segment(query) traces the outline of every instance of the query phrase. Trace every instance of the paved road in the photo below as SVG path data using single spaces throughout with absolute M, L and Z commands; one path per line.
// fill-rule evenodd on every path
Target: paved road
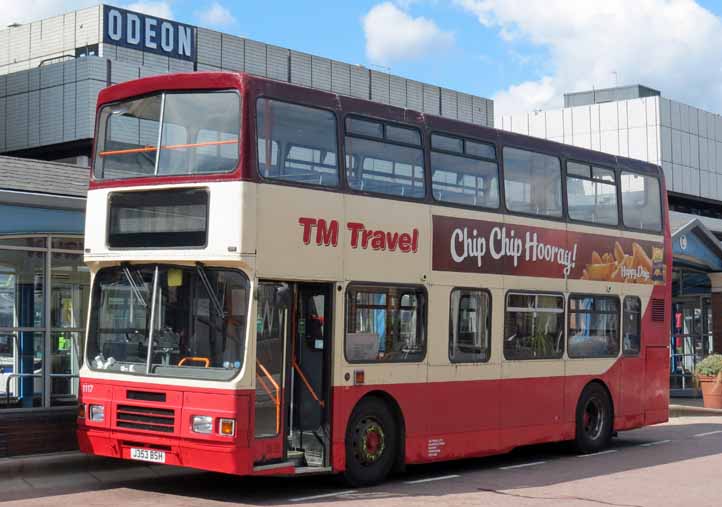
M 579 456 L 564 445 L 526 447 L 504 456 L 433 465 L 411 467 L 407 472 L 378 487 L 352 491 L 335 477 L 271 478 L 238 478 L 212 474 L 181 471 L 169 477 L 140 478 L 109 486 L 101 482 L 74 484 L 72 479 L 50 470 L 45 480 L 36 478 L 33 490 L 0 486 L 0 501 L 7 500 L 3 505 L 34 506 L 108 506 L 115 505 L 142 506 L 227 506 L 232 504 L 258 506 L 397 506 L 424 507 L 479 505 L 506 506 L 615 506 L 627 507 L 648 506 L 720 506 L 722 494 L 722 417 L 688 417 L 673 419 L 670 423 L 624 433 L 615 439 L 612 449 L 593 455 Z M 93 472 L 97 478 L 114 472 L 98 470 Z

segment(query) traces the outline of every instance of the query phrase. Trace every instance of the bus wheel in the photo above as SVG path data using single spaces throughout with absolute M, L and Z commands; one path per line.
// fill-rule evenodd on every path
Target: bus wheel
M 352 412 L 347 429 L 345 441 L 346 453 L 346 466 L 345 477 L 347 482 L 354 487 L 369 486 L 383 481 L 389 474 L 395 461 L 398 450 L 398 437 L 397 424 L 387 405 L 378 398 L 368 398 L 361 401 Z
M 581 453 L 590 453 L 597 452 L 608 446 L 612 435 L 612 415 L 611 402 L 605 389 L 597 383 L 591 383 L 584 389 L 578 403 L 576 413 L 576 446 Z

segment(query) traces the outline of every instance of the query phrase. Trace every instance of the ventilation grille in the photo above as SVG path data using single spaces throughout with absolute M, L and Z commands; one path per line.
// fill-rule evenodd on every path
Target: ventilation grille
M 174 430 L 174 411 L 169 409 L 156 408 L 152 407 L 142 407 L 127 405 L 119 405 L 117 409 L 116 425 L 120 428 L 138 429 L 164 433 L 172 433 Z
M 663 322 L 665 317 L 665 305 L 663 299 L 651 299 L 651 305 L 652 321 L 659 322 Z

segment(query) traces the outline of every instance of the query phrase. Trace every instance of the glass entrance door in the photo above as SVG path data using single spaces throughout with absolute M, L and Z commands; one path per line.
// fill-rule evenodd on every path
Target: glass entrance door
M 671 359 L 671 388 L 685 390 L 694 389 L 694 369 L 696 364 L 712 352 L 712 316 L 709 296 L 694 296 L 692 297 L 678 297 L 673 300 Z

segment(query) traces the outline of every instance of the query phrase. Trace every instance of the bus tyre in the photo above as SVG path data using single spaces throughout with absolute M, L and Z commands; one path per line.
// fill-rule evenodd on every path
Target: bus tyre
M 376 398 L 367 398 L 358 403 L 351 415 L 345 436 L 346 462 L 345 479 L 351 486 L 362 487 L 376 484 L 384 480 L 390 472 L 396 459 L 399 444 L 398 439 L 397 423 L 387 404 Z
M 606 390 L 599 384 L 589 384 L 583 391 L 578 402 L 576 413 L 576 448 L 583 453 L 592 453 L 600 451 L 609 445 L 612 434 L 612 411 L 611 402 Z

